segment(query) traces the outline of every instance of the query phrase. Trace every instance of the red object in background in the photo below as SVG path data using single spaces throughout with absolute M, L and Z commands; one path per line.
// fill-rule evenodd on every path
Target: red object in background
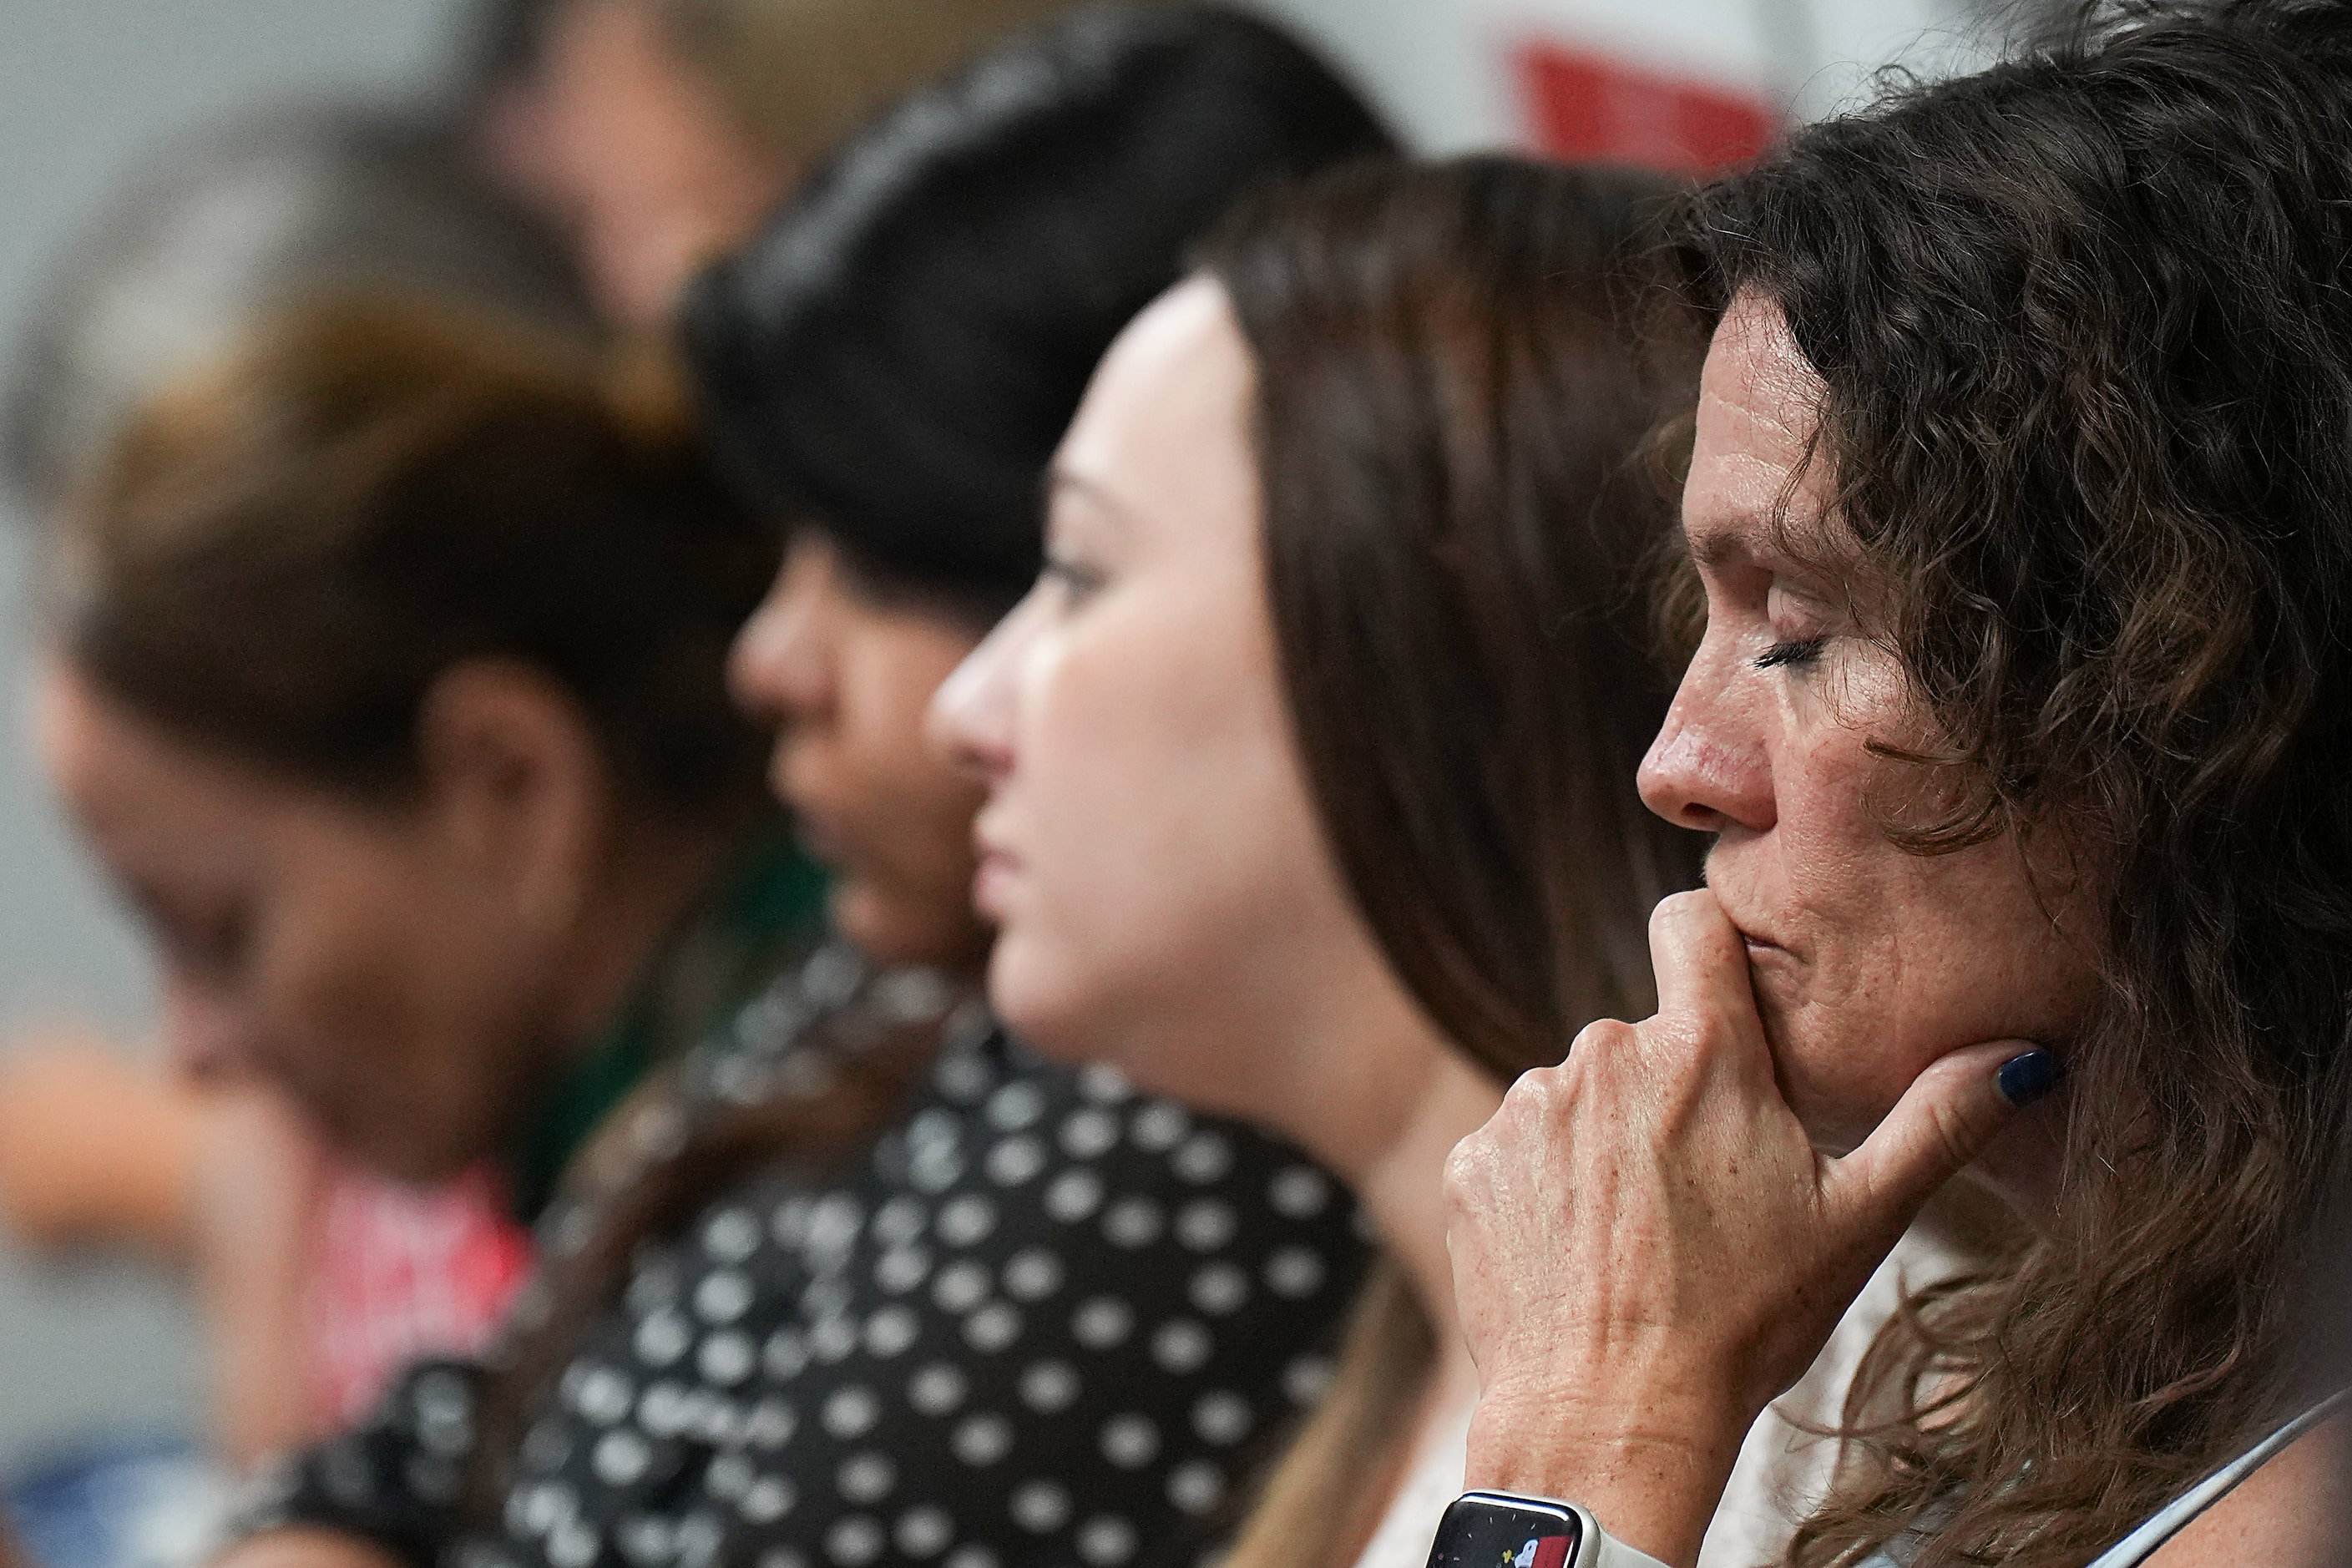
M 1544 40 L 1517 47 L 1513 55 L 1539 150 L 1553 157 L 1624 163 L 1675 174 L 1704 174 L 1749 162 L 1768 146 L 1779 127 L 1779 117 L 1761 98 L 1715 83 L 1639 69 L 1605 56 Z
M 1567 1550 L 1571 1539 L 1566 1536 L 1541 1537 L 1538 1543 L 1531 1568 L 1565 1568 Z

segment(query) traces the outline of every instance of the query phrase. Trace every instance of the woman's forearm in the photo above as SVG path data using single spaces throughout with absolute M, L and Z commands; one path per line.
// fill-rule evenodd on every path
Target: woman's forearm
M 1661 1410 L 1644 1413 L 1658 1419 L 1633 1423 L 1584 1416 L 1555 1401 L 1490 1396 L 1482 1402 L 1470 1429 L 1466 1486 L 1571 1500 L 1585 1506 L 1612 1535 L 1676 1568 L 1693 1564 L 1738 1456 L 1740 1434 L 1722 1432 L 1711 1411 L 1667 1418 Z
M 375 1542 L 344 1532 L 310 1529 L 284 1529 L 260 1532 L 236 1542 L 211 1562 L 210 1568 L 410 1568 L 403 1560 Z

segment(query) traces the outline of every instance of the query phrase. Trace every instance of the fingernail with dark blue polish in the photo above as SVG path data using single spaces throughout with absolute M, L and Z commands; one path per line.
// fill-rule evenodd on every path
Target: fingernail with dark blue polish
M 2008 1059 L 2000 1069 L 1997 1081 L 2000 1091 L 2011 1105 L 2021 1109 L 2041 1100 L 2055 1088 L 2064 1075 L 2063 1066 L 2051 1051 L 2037 1047 Z

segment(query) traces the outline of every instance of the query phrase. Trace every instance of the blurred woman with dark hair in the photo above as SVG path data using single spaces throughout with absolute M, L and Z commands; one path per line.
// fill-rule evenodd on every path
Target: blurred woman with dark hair
M 147 402 L 55 524 L 42 750 L 68 806 L 158 942 L 169 1055 L 199 1082 L 278 1089 L 333 1161 L 402 1182 L 436 1184 L 489 1167 L 481 1193 L 530 1221 L 584 1129 L 750 978 L 816 932 L 823 880 L 793 850 L 760 784 L 758 736 L 715 691 L 730 636 L 773 563 L 773 543 L 712 478 L 677 417 L 628 408 L 604 391 L 583 353 L 517 326 L 412 301 L 320 301 L 256 330 L 236 353 Z M 247 1151 L 226 1151 L 191 1178 L 219 1227 L 258 1230 L 305 1196 Z M 290 1250 L 325 1289 L 370 1289 L 375 1279 L 327 1266 L 317 1226 L 350 1216 L 341 1183 L 327 1184 L 316 1222 L 248 1242 Z M 460 1249 L 418 1290 L 469 1289 L 467 1271 L 495 1262 Z M 296 1297 L 263 1329 L 299 1336 L 305 1313 L 346 1305 Z M 273 1447 L 309 1440 L 324 1421 L 309 1412 L 276 1430 Z M 341 1321 L 321 1323 L 319 1351 L 348 1353 Z M 706 906 L 722 936 L 691 933 Z M 446 1339 L 407 1353 L 475 1349 Z
M 835 910 L 847 933 L 882 952 L 907 942 L 891 931 L 950 909 L 969 963 L 985 953 L 984 931 L 969 909 L 971 816 L 979 793 L 929 751 L 921 723 L 932 689 L 1035 577 L 1041 562 L 1041 475 L 1105 348 L 1176 274 L 1186 250 L 1245 191 L 1391 146 L 1355 95 L 1280 33 L 1215 6 L 1162 5 L 1083 12 L 1054 31 L 1056 79 L 1041 79 L 1031 57 L 1007 50 L 940 94 L 918 100 L 814 181 L 761 243 L 702 279 L 685 313 L 688 349 L 714 442 L 769 511 L 793 525 L 783 572 L 737 652 L 736 682 L 746 701 L 782 721 L 775 781 L 835 877 Z M 999 106 L 979 117 L 954 105 Z
M 789 538 L 784 570 L 734 653 L 737 691 L 780 724 L 775 778 L 834 879 L 838 940 L 781 975 L 759 1002 L 706 1037 L 588 1144 L 541 1230 L 549 1270 L 496 1365 L 422 1367 L 368 1430 L 304 1458 L 233 1561 L 488 1557 L 563 1567 L 722 1561 L 1191 1563 L 1213 1541 L 1255 1434 L 1304 1402 L 1361 1261 L 1350 1208 L 1297 1152 L 1254 1131 L 1029 1055 L 965 996 L 989 943 L 969 904 L 971 789 L 921 743 L 924 704 L 1035 562 L 1039 475 L 1097 358 L 1129 314 L 1177 275 L 1187 246 L 1247 189 L 1388 145 L 1373 117 L 1319 62 L 1266 25 L 1213 7 L 1109 6 L 1023 38 L 889 113 L 845 148 L 749 249 L 698 289 L 689 342 L 705 409 L 746 482 Z

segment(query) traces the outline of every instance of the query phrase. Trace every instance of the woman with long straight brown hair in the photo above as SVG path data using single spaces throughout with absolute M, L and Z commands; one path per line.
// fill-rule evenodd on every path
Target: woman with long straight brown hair
M 980 823 L 980 900 L 1003 924 L 989 978 L 996 1005 L 1045 1049 L 1105 1057 L 1161 1091 L 1284 1129 L 1353 1184 L 1384 1249 L 1328 1401 L 1267 1479 L 1231 1561 L 1243 1564 L 1418 1565 L 1460 1479 L 1475 1373 L 1455 1331 L 1440 1182 L 1447 1152 L 1583 1022 L 1652 1006 L 1643 923 L 1657 900 L 1696 880 L 1698 841 L 1642 810 L 1633 772 L 1664 711 L 1665 688 L 1649 656 L 1641 567 L 1667 524 L 1664 479 L 1644 458 L 1644 438 L 1690 397 L 1699 339 L 1687 316 L 1653 313 L 1669 273 L 1644 239 L 1675 188 L 1640 174 L 1493 161 L 1348 172 L 1253 207 L 1208 248 L 1202 272 L 1140 318 L 1105 363 L 1057 460 L 1045 577 L 943 694 L 937 721 L 992 793 Z M 1785 1427 L 1761 1432 L 1719 1550 L 1726 1563 L 1774 1551 L 1790 1526 L 1771 1496 L 1780 1481 L 1811 1483 Z

